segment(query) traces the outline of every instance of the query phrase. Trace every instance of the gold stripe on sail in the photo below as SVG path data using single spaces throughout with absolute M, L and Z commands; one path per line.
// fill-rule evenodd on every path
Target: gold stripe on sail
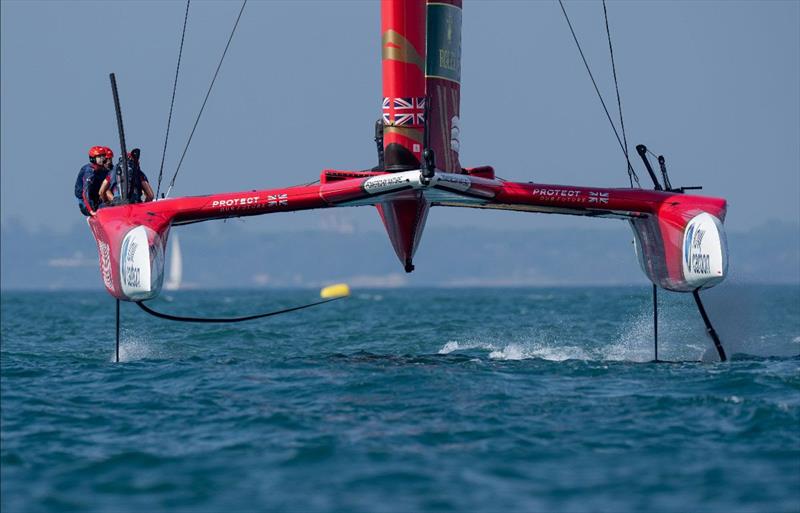
M 382 35 L 382 58 L 385 60 L 393 60 L 416 65 L 424 74 L 425 65 L 424 60 L 409 41 L 405 37 L 393 30 L 389 29 Z
M 415 128 L 389 125 L 385 125 L 383 129 L 384 131 L 384 135 L 389 134 L 395 134 L 403 136 L 413 140 L 421 144 L 423 143 L 423 130 L 420 128 Z

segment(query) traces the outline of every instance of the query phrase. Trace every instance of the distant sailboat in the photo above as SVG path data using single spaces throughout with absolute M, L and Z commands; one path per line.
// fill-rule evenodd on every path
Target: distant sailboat
M 172 237 L 170 252 L 169 271 L 167 280 L 164 284 L 164 289 L 168 291 L 174 291 L 179 290 L 182 279 L 182 260 L 179 239 L 176 233 Z

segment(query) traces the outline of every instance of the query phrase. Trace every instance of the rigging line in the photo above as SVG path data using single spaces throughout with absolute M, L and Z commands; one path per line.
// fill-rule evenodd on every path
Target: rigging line
M 187 25 L 190 0 L 187 0 L 183 27 L 174 81 L 172 95 L 164 144 L 162 154 L 162 158 L 158 178 L 156 198 L 158 198 L 160 190 L 160 186 L 162 181 L 163 171 L 168 140 L 170 129 L 171 121 L 176 93 L 176 89 L 184 43 L 186 29 Z
M 178 165 L 169 185 L 166 195 L 168 197 L 170 192 L 174 185 L 178 173 L 185 157 L 194 134 L 215 82 L 217 78 L 223 62 L 231 43 L 233 37 L 237 28 L 247 2 L 247 0 L 243 0 L 240 10 L 225 47 L 207 92 L 188 139 L 180 159 Z
M 184 322 L 209 323 L 231 323 L 240 322 L 282 314 L 307 308 L 342 299 L 347 296 L 341 296 L 307 304 L 270 312 L 259 314 L 240 317 L 226 318 L 187 317 L 168 314 L 153 310 L 147 306 L 140 300 L 135 303 L 143 310 L 153 316 L 168 320 Z
M 595 90 L 600 100 L 605 113 L 615 135 L 620 147 L 625 154 L 626 152 L 622 140 L 612 119 L 593 75 L 586 59 L 564 6 L 562 0 L 558 0 L 559 4 L 567 22 L 572 35 L 591 80 Z M 631 163 L 628 161 L 629 167 Z
M 611 39 L 606 4 L 606 0 L 603 0 L 603 5 L 605 24 L 609 46 L 612 68 L 618 106 L 620 123 L 623 140 L 623 149 L 628 169 L 628 174 L 631 188 L 633 188 L 633 183 L 634 177 L 637 185 L 640 185 L 639 180 L 630 162 L 623 116 L 621 104 L 621 99 L 618 84 L 613 48 Z

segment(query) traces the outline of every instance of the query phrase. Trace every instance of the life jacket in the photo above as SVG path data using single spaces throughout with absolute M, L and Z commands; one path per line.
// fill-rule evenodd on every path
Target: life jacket
M 103 181 L 107 175 L 107 171 L 103 168 L 95 164 L 90 163 L 83 166 L 80 171 L 77 178 L 74 191 L 75 195 L 86 208 L 94 209 L 100 204 L 98 193 Z
M 83 185 L 85 174 L 87 172 L 93 172 L 92 164 L 86 164 L 80 169 L 78 174 L 76 180 L 74 188 L 74 194 L 77 199 L 82 199 Z

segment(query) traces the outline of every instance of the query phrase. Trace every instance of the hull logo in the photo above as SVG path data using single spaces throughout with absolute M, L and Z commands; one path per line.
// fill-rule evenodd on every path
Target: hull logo
M 590 203 L 602 203 L 607 204 L 609 199 L 609 192 L 600 192 L 590 191 L 588 201 Z
M 283 206 L 288 206 L 288 194 L 279 194 L 277 195 L 268 195 L 268 206 L 272 207 Z
M 252 209 L 258 207 L 260 196 L 251 196 L 247 197 L 234 198 L 225 200 L 214 200 L 211 205 L 212 208 L 219 208 L 219 210 L 223 212 L 227 211 L 244 210 Z
M 369 193 L 381 192 L 383 191 L 396 189 L 401 187 L 410 181 L 406 173 L 397 173 L 387 176 L 378 176 L 366 179 L 362 186 L 365 191 Z
M 723 279 L 726 273 L 727 264 L 726 247 L 724 232 L 719 220 L 707 213 L 701 213 L 693 218 L 686 227 L 683 240 L 682 262 L 684 278 L 691 287 L 710 287 Z
M 533 195 L 538 197 L 539 200 L 575 203 L 586 203 L 586 197 L 582 196 L 582 191 L 571 189 L 562 189 L 534 188 L 532 192 Z
M 156 254 L 155 248 L 151 248 L 147 231 L 144 226 L 137 226 L 129 231 L 123 240 L 120 255 L 120 276 L 123 293 L 130 299 L 135 300 L 146 299 L 152 296 L 153 289 L 151 277 L 158 277 L 158 271 L 151 273 L 151 267 L 154 263 L 157 266 L 161 265 L 161 260 Z M 151 260 L 151 250 L 155 257 Z
M 108 290 L 114 292 L 115 290 L 112 278 L 112 272 L 110 256 L 110 248 L 108 244 L 98 239 L 98 245 L 100 252 L 101 273 L 104 284 Z

